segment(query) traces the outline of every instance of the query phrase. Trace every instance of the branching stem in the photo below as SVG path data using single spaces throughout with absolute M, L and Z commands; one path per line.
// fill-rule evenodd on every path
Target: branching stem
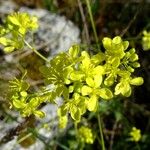
M 24 42 L 28 47 L 29 48 L 32 50 L 34 51 L 32 52 L 34 52 L 45 61 L 48 62 L 49 62 L 49 60 L 41 54 L 33 47 L 26 41 L 24 39 Z

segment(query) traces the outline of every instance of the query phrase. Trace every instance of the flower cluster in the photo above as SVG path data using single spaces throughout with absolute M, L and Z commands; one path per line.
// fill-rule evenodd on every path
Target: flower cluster
M 24 44 L 25 35 L 29 32 L 34 30 L 38 28 L 37 17 L 32 16 L 32 18 L 29 14 L 25 13 L 21 13 L 17 12 L 19 13 L 14 13 L 8 16 L 5 21 L 5 26 L 0 26 L 0 45 L 1 43 L 4 47 L 4 51 L 7 53 L 14 51 L 15 49 L 19 49 L 23 48 Z
M 28 31 L 33 30 L 38 28 L 37 17 L 33 16 L 32 18 L 29 14 L 25 13 L 14 13 L 10 15 L 9 15 L 6 20 L 7 24 L 9 30 L 16 30 L 14 31 L 18 30 L 21 35 L 25 35 Z
M 29 85 L 29 84 L 22 79 L 21 80 L 15 79 L 11 81 L 10 82 L 10 88 L 11 92 L 10 97 L 11 95 L 10 100 L 11 100 L 10 104 L 14 107 L 20 112 L 23 117 L 25 117 L 29 116 L 33 114 L 38 117 L 43 117 L 45 116 L 44 112 L 43 112 L 39 110 L 37 110 L 37 109 L 42 102 L 43 102 L 41 98 L 39 97 L 41 96 L 35 96 L 31 94 L 28 93 Z
M 146 30 L 144 31 L 143 32 L 144 37 L 143 35 L 142 39 L 142 45 L 144 50 L 150 50 L 150 32 L 148 32 Z
M 59 117 L 66 116 L 69 112 L 71 116 L 75 121 L 80 121 L 81 116 L 86 112 L 86 110 L 92 111 L 96 111 L 98 106 L 98 99 L 108 100 L 120 94 L 127 97 L 131 95 L 132 87 L 131 89 L 132 84 L 137 86 L 143 83 L 143 77 L 132 77 L 132 74 L 136 68 L 141 66 L 138 62 L 138 56 L 136 53 L 134 48 L 127 50 L 129 44 L 128 41 L 124 41 L 118 36 L 112 39 L 105 37 L 102 42 L 105 49 L 105 53 L 99 52 L 91 57 L 87 51 L 81 51 L 79 45 L 75 45 L 70 48 L 68 52 L 59 54 L 53 58 L 50 62 L 50 66 L 45 68 L 45 66 L 40 69 L 43 74 L 45 78 L 45 82 L 48 84 L 55 84 L 55 89 L 52 94 L 54 100 L 58 96 L 64 97 L 63 104 L 59 108 Z
M 78 131 L 78 136 L 81 142 L 83 142 L 89 144 L 93 144 L 94 140 L 94 137 L 91 129 L 87 127 L 83 126 L 81 126 Z
M 141 131 L 135 127 L 133 127 L 131 132 L 130 133 L 131 138 L 129 139 L 132 141 L 138 142 L 141 138 Z

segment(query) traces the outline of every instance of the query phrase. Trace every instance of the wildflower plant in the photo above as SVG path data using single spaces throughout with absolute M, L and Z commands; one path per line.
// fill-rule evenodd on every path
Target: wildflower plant
M 106 37 L 103 38 L 102 43 L 104 50 L 104 52 L 99 51 L 95 54 L 91 55 L 85 48 L 81 50 L 80 45 L 74 45 L 66 52 L 59 53 L 50 60 L 48 60 L 43 56 L 33 47 L 28 43 L 26 42 L 25 37 L 27 33 L 38 28 L 37 19 L 36 17 L 32 17 L 25 13 L 14 13 L 9 15 L 5 21 L 5 27 L 1 26 L 0 29 L 0 44 L 2 44 L 4 48 L 4 52 L 8 53 L 18 49 L 22 49 L 26 45 L 38 55 L 46 61 L 46 65 L 40 67 L 40 71 L 43 75 L 45 83 L 44 87 L 38 91 L 30 91 L 30 84 L 25 81 L 25 75 L 20 79 L 15 79 L 10 82 L 10 103 L 12 107 L 19 111 L 22 117 L 29 117 L 30 115 L 34 115 L 43 118 L 46 114 L 38 109 L 42 103 L 53 103 L 57 104 L 56 99 L 58 97 L 62 97 L 63 101 L 61 105 L 58 105 L 58 115 L 60 123 L 59 123 L 61 128 L 65 128 L 68 120 L 69 114 L 75 123 L 80 122 L 82 117 L 87 111 L 92 112 L 96 112 L 99 105 L 99 101 L 108 101 L 113 100 L 114 97 L 121 95 L 125 97 L 129 97 L 132 92 L 132 87 L 137 86 L 143 84 L 143 77 L 135 77 L 133 74 L 136 68 L 140 67 L 138 60 L 138 56 L 134 48 L 129 48 L 129 42 L 124 40 L 119 36 L 114 37 L 113 39 Z M 79 130 L 82 142 L 93 144 L 93 136 L 91 130 L 82 126 Z M 51 85 L 53 85 L 53 88 L 47 88 Z
M 87 127 L 83 126 L 81 126 L 78 131 L 79 138 L 81 142 L 89 144 L 93 144 L 94 140 L 94 137 L 91 129 Z

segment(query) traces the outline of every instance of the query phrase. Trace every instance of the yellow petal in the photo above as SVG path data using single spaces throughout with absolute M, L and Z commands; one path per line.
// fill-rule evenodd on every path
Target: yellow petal
M 88 95 L 92 92 L 92 88 L 91 88 L 88 86 L 83 86 L 81 90 L 82 95 L 84 96 Z
M 91 77 L 87 77 L 89 78 L 86 78 L 86 82 L 90 87 L 94 87 L 94 81 Z
M 95 88 L 99 88 L 102 82 L 102 76 L 96 75 L 98 76 L 94 76 L 94 86 Z
M 93 71 L 93 75 L 100 75 L 104 74 L 105 71 L 103 66 L 98 66 L 94 68 Z
M 90 111 L 96 111 L 98 103 L 98 99 L 96 95 L 94 95 L 88 100 L 87 105 L 87 109 Z

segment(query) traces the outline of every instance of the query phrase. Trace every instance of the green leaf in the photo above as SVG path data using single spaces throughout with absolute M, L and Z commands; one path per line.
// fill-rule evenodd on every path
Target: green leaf
M 98 103 L 98 99 L 96 95 L 92 95 L 90 99 L 89 97 L 89 100 L 87 102 L 87 109 L 90 111 L 96 111 L 97 109 Z
M 82 113 L 83 115 L 86 111 L 86 101 L 89 99 L 86 97 L 82 98 L 84 97 L 80 97 L 78 104 L 78 105 L 80 108 L 81 115 Z
M 19 108 L 17 109 L 22 109 L 27 106 L 26 105 L 24 102 L 23 102 L 19 100 L 13 100 L 13 103 L 14 107 Z
M 83 83 L 79 81 L 78 82 L 74 82 L 73 87 L 74 85 L 74 92 L 82 93 L 81 92 L 81 90 L 83 86 Z
M 69 66 L 67 67 L 65 67 L 64 72 L 64 74 L 66 78 L 70 76 L 70 73 L 74 71 L 73 67 Z
M 55 84 L 56 85 L 60 83 L 61 82 L 62 82 L 63 73 L 61 69 L 57 68 L 56 64 L 56 62 L 53 66 L 49 67 L 44 66 L 40 67 L 40 71 L 46 79 L 45 82 L 48 84 Z M 57 69 L 59 70 L 56 70 Z
M 35 108 L 39 106 L 40 104 L 39 98 L 37 97 L 33 97 L 35 98 L 32 98 L 28 104 L 31 108 Z
M 71 116 L 75 121 L 80 121 L 81 115 L 80 109 L 78 107 L 74 106 L 72 106 L 70 110 Z
M 14 24 L 20 26 L 21 25 L 19 21 L 15 16 L 15 14 L 8 16 L 9 21 Z
M 50 98 L 48 100 L 50 101 L 48 102 L 53 102 L 57 96 L 57 93 L 55 91 L 51 91 L 53 92 L 50 92 L 50 94 L 48 98 Z
M 37 117 L 41 118 L 45 117 L 45 113 L 42 111 L 36 110 L 35 112 L 34 110 L 34 115 Z
M 20 91 L 25 91 L 29 89 L 30 85 L 26 82 L 22 80 L 21 81 L 21 87 Z
M 58 86 L 57 84 L 56 91 L 58 97 L 62 95 L 63 92 L 65 87 L 64 86 L 63 84 L 59 84 Z
M 143 78 L 141 77 L 135 77 L 137 78 L 132 78 L 134 79 L 130 80 L 130 84 L 133 85 L 139 86 L 143 84 L 144 82 Z
M 65 104 L 63 105 L 59 108 L 60 110 L 60 116 L 65 116 L 68 110 L 68 106 L 69 105 Z
M 69 90 L 66 86 L 62 86 L 65 87 L 63 89 L 63 93 L 62 94 L 64 98 L 64 99 L 68 99 L 69 97 Z
M 116 111 L 115 112 L 115 116 L 117 121 L 120 121 L 123 117 L 124 116 L 120 113 L 122 112 Z
M 103 88 L 99 90 L 99 96 L 102 97 L 102 98 L 107 100 L 108 99 L 112 99 L 113 98 L 113 94 L 112 94 L 111 90 L 110 90 L 107 88 Z
M 10 52 L 14 51 L 15 47 L 13 46 L 8 46 L 4 48 L 4 50 L 6 53 L 10 53 Z

